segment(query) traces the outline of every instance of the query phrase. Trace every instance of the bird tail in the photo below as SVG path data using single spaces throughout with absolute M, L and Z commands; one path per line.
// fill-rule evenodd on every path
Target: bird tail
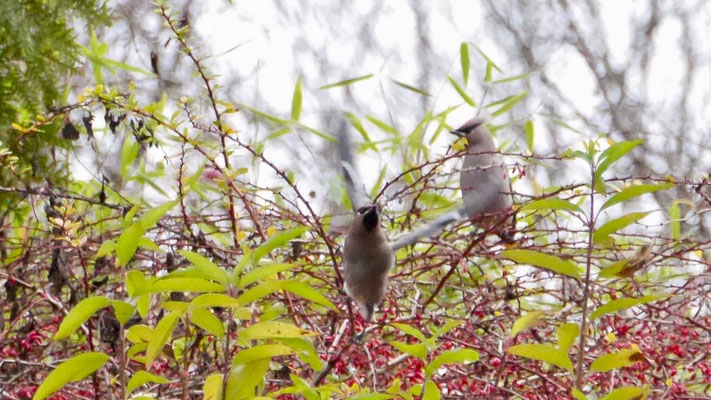
M 368 304 L 358 303 L 359 308 L 362 316 L 363 316 L 364 320 L 370 322 L 373 320 L 373 316 L 375 311 L 375 306 L 371 304 Z
M 433 221 L 409 233 L 403 235 L 399 237 L 391 243 L 392 250 L 396 250 L 414 243 L 421 237 L 430 236 L 437 234 L 447 226 L 452 223 L 468 219 L 468 207 L 464 206 L 456 210 L 445 213 Z

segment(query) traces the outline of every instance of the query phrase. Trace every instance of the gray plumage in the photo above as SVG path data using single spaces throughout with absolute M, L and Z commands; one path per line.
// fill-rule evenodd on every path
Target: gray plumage
M 499 222 L 502 216 L 493 214 L 502 214 L 511 208 L 512 204 L 511 186 L 507 171 L 500 154 L 496 153 L 496 147 L 492 137 L 485 125 L 486 120 L 476 116 L 451 133 L 467 139 L 468 143 L 460 175 L 460 184 L 463 199 L 468 215 L 478 225 L 486 229 Z
M 387 289 L 389 272 L 395 266 L 395 251 L 400 248 L 415 243 L 420 237 L 433 235 L 441 230 L 448 224 L 465 219 L 468 213 L 464 208 L 444 214 L 432 222 L 404 235 L 390 244 L 381 225 L 380 211 L 367 194 L 358 175 L 348 135 L 343 131 L 339 138 L 339 148 L 343 174 L 349 199 L 354 209 L 355 214 L 345 240 L 343 254 L 343 266 L 345 274 L 345 291 L 357 304 L 364 318 L 370 322 L 377 305 L 381 304 Z

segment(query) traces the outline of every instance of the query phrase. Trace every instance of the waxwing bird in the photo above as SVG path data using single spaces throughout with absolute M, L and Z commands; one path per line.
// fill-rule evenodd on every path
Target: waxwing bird
M 452 222 L 465 220 L 469 214 L 464 208 L 446 213 L 433 221 L 389 243 L 381 224 L 380 210 L 368 196 L 356 170 L 348 134 L 341 133 L 339 139 L 339 149 L 341 157 L 342 171 L 346 185 L 346 190 L 355 214 L 344 243 L 343 260 L 345 275 L 344 290 L 357 304 L 365 320 L 372 320 L 375 307 L 381 303 L 387 290 L 389 272 L 395 264 L 395 251 L 400 248 L 412 244 L 421 237 L 435 234 Z
M 512 205 L 511 185 L 508 174 L 500 154 L 496 153 L 496 147 L 492 137 L 485 125 L 486 119 L 475 117 L 451 133 L 465 138 L 468 142 L 460 175 L 460 184 L 463 200 L 470 219 L 477 225 L 485 229 L 491 228 L 497 224 L 501 225 L 494 231 L 499 234 L 508 226 L 513 225 L 513 215 L 503 224 L 502 219 L 510 209 Z

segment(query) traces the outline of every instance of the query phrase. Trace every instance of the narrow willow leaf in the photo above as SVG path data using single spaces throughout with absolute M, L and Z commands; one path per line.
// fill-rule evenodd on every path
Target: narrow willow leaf
M 235 366 L 242 364 L 248 364 L 257 360 L 264 359 L 271 359 L 272 357 L 296 354 L 296 351 L 289 347 L 281 344 L 262 344 L 240 351 L 233 360 L 232 365 Z
M 499 67 L 494 62 L 479 46 L 474 43 L 472 43 L 472 44 L 480 55 L 489 63 L 491 64 L 493 68 L 497 70 L 498 72 L 503 73 L 504 71 Z
M 91 374 L 103 365 L 110 359 L 110 356 L 97 352 L 90 352 L 78 355 L 62 363 L 48 375 L 38 388 L 33 397 L 33 400 L 42 400 L 50 396 L 70 382 L 75 382 L 81 380 Z
M 479 360 L 479 353 L 473 349 L 462 348 L 458 349 L 454 349 L 443 352 L 427 365 L 426 370 L 426 376 L 432 376 L 442 365 L 447 364 L 466 362 L 474 362 Z
M 621 387 L 614 390 L 604 397 L 603 396 L 602 400 L 642 400 L 646 399 L 650 392 L 649 386 L 642 387 L 644 388 L 625 386 L 627 387 Z
M 145 364 L 146 368 L 150 368 L 153 362 L 162 351 L 165 344 L 169 341 L 176 326 L 182 314 L 178 312 L 172 312 L 161 319 L 153 330 L 153 334 L 148 344 L 145 357 L 146 357 Z
M 292 98 L 291 119 L 297 121 L 299 120 L 301 112 L 302 106 L 302 83 L 301 76 L 299 76 L 295 85 Z
M 327 85 L 320 87 L 320 89 L 328 89 L 332 88 L 337 87 L 347 86 L 359 81 L 366 80 L 371 78 L 375 75 L 373 74 L 369 74 L 367 75 L 355 78 L 345 80 L 331 84 L 327 84 Z
M 603 355 L 594 360 L 590 366 L 590 372 L 604 372 L 629 366 L 639 362 L 648 361 L 637 347 L 633 345 L 633 347 L 629 349 L 625 349 L 612 353 Z
M 201 278 L 180 277 L 178 278 L 167 278 L 156 280 L 151 286 L 149 290 L 152 293 L 188 292 L 198 293 L 213 292 L 223 292 L 227 290 L 224 286 Z
M 264 243 L 252 252 L 252 263 L 256 266 L 261 260 L 261 259 L 270 253 L 275 249 L 284 246 L 290 241 L 297 238 L 310 229 L 307 227 L 303 226 L 279 232 L 271 237 Z
M 350 123 L 361 135 L 365 142 L 365 146 L 375 151 L 376 149 L 375 145 L 372 142 L 369 135 L 366 130 L 361 120 L 354 114 L 350 112 L 346 111 L 344 113 L 346 117 Z
M 125 324 L 136 312 L 136 308 L 132 305 L 128 303 L 122 301 L 116 300 L 112 300 L 111 302 L 112 308 L 113 306 L 114 313 L 117 319 L 121 324 Z
M 59 340 L 69 336 L 73 333 L 97 311 L 110 305 L 111 301 L 107 298 L 103 296 L 94 296 L 85 299 L 78 303 L 64 318 L 54 337 L 54 340 Z
M 213 280 L 218 282 L 225 287 L 229 284 L 229 276 L 227 272 L 215 264 L 207 258 L 199 254 L 185 250 L 179 250 L 179 254 L 183 255 L 185 258 L 193 264 L 201 275 L 200 277 L 207 280 Z
M 399 138 L 400 134 L 395 128 L 381 120 L 373 116 L 367 115 L 366 114 L 366 119 L 372 123 L 385 132 L 391 134 L 391 135 Z
M 533 121 L 529 120 L 527 120 L 524 124 L 524 134 L 526 143 L 529 150 L 533 153 L 534 147 L 534 128 Z
M 612 145 L 600 154 L 597 160 L 597 165 L 595 173 L 596 177 L 600 176 L 620 158 L 622 157 L 644 141 L 640 139 L 633 141 L 627 141 L 616 143 Z
M 390 344 L 402 352 L 419 358 L 426 361 L 427 353 L 427 346 L 422 343 L 409 344 L 397 341 L 391 341 Z
M 189 314 L 189 318 L 193 323 L 207 332 L 219 338 L 224 337 L 224 326 L 221 320 L 214 315 L 211 311 L 204 308 L 196 308 Z
M 596 319 L 604 315 L 614 313 L 620 310 L 656 301 L 668 297 L 665 295 L 647 295 L 639 298 L 626 298 L 613 300 L 597 308 L 591 315 L 592 320 Z
M 638 221 L 647 216 L 651 212 L 634 212 L 609 221 L 595 231 L 593 235 L 593 240 L 595 243 L 599 243 L 607 239 L 612 234 L 629 225 Z
M 233 367 L 228 379 L 226 387 L 225 399 L 245 400 L 254 398 L 256 387 L 262 385 L 267 374 L 270 360 L 266 359 L 262 359 L 245 365 L 240 365 Z
M 492 61 L 487 61 L 486 64 L 486 73 L 484 76 L 484 82 L 489 83 L 490 83 L 493 76 L 494 63 L 490 62 Z
M 532 311 L 520 317 L 515 321 L 511 332 L 509 336 L 513 337 L 520 332 L 528 328 L 537 324 L 541 316 L 544 315 L 544 311 L 537 310 L 539 311 Z
M 276 125 L 289 125 L 290 121 L 277 117 L 257 109 L 244 104 L 240 104 L 241 107 L 250 111 L 254 114 Z
M 521 344 L 513 346 L 508 349 L 507 353 L 516 355 L 531 359 L 542 361 L 559 367 L 567 370 L 571 373 L 573 370 L 573 366 L 571 361 L 568 356 L 567 351 L 564 351 L 555 346 L 548 344 Z
M 383 166 L 381 170 L 378 178 L 370 193 L 370 198 L 376 198 L 384 182 L 387 168 L 387 166 Z
M 213 373 L 208 376 L 203 386 L 203 400 L 218 400 L 222 399 L 222 375 L 218 373 Z
M 458 93 L 463 100 L 472 107 L 476 107 L 476 103 L 474 101 L 458 83 L 451 76 L 447 76 L 451 84 Z
M 501 253 L 503 257 L 508 258 L 518 263 L 523 263 L 543 268 L 578 279 L 580 279 L 580 276 L 577 265 L 572 261 L 562 259 L 558 257 L 530 250 L 523 250 L 515 249 L 513 250 L 506 250 Z
M 247 340 L 277 338 L 296 338 L 308 336 L 317 336 L 318 333 L 303 329 L 291 324 L 274 321 L 267 321 L 254 324 L 239 332 L 239 337 Z
M 460 61 L 462 70 L 463 80 L 466 86 L 468 82 L 470 67 L 470 60 L 469 47 L 467 43 L 463 42 L 460 46 Z
M 498 80 L 492 82 L 492 84 L 497 84 L 506 83 L 519 80 L 524 79 L 531 75 L 531 72 L 527 72 L 529 73 L 526 73 Z
M 296 122 L 298 123 L 295 123 L 298 127 L 307 131 L 329 142 L 335 143 L 337 141 L 336 138 L 309 126 L 303 124 Z
M 580 334 L 580 329 L 578 325 L 571 323 L 567 323 L 559 326 L 557 331 L 558 337 L 558 347 L 567 352 L 568 350 L 573 344 L 575 340 Z
M 674 187 L 674 183 L 664 183 L 662 184 L 644 184 L 631 186 L 618 193 L 615 194 L 604 203 L 600 210 L 601 211 L 614 205 L 647 193 L 653 193 L 662 190 L 666 190 Z
M 548 119 L 555 124 L 576 133 L 581 134 L 582 132 L 574 128 L 561 119 L 553 115 L 541 113 L 538 114 Z
M 566 200 L 555 198 L 546 198 L 548 199 L 543 199 L 532 202 L 525 205 L 520 208 L 519 211 L 538 210 L 563 210 L 574 211 L 582 213 L 582 209 L 576 205 Z
M 262 280 L 266 278 L 284 271 L 287 271 L 294 268 L 296 266 L 294 264 L 284 263 L 273 263 L 260 266 L 250 271 L 242 276 L 239 282 L 239 287 L 245 287 L 252 283 Z
M 526 89 L 525 91 L 512 97 L 506 102 L 497 110 L 492 113 L 490 117 L 494 118 L 504 113 L 512 108 L 522 100 L 528 95 L 528 91 Z
M 134 390 L 140 386 L 147 383 L 156 383 L 163 384 L 171 382 L 164 377 L 153 374 L 144 370 L 140 370 L 132 376 L 127 385 L 126 394 L 130 394 Z
M 671 235 L 674 240 L 678 240 L 680 236 L 681 232 L 681 226 L 680 219 L 681 217 L 680 202 L 676 200 L 672 202 L 670 208 L 669 215 Z
M 431 97 L 432 95 L 425 91 L 416 87 L 412 86 L 396 80 L 392 79 L 390 80 L 395 83 L 397 85 L 405 89 L 412 91 L 421 95 Z

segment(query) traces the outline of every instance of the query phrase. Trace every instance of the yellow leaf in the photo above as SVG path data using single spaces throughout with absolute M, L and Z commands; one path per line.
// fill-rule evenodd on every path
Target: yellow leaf
M 608 343 L 612 343 L 616 340 L 616 336 L 613 332 L 609 332 L 605 337 L 608 342 Z

